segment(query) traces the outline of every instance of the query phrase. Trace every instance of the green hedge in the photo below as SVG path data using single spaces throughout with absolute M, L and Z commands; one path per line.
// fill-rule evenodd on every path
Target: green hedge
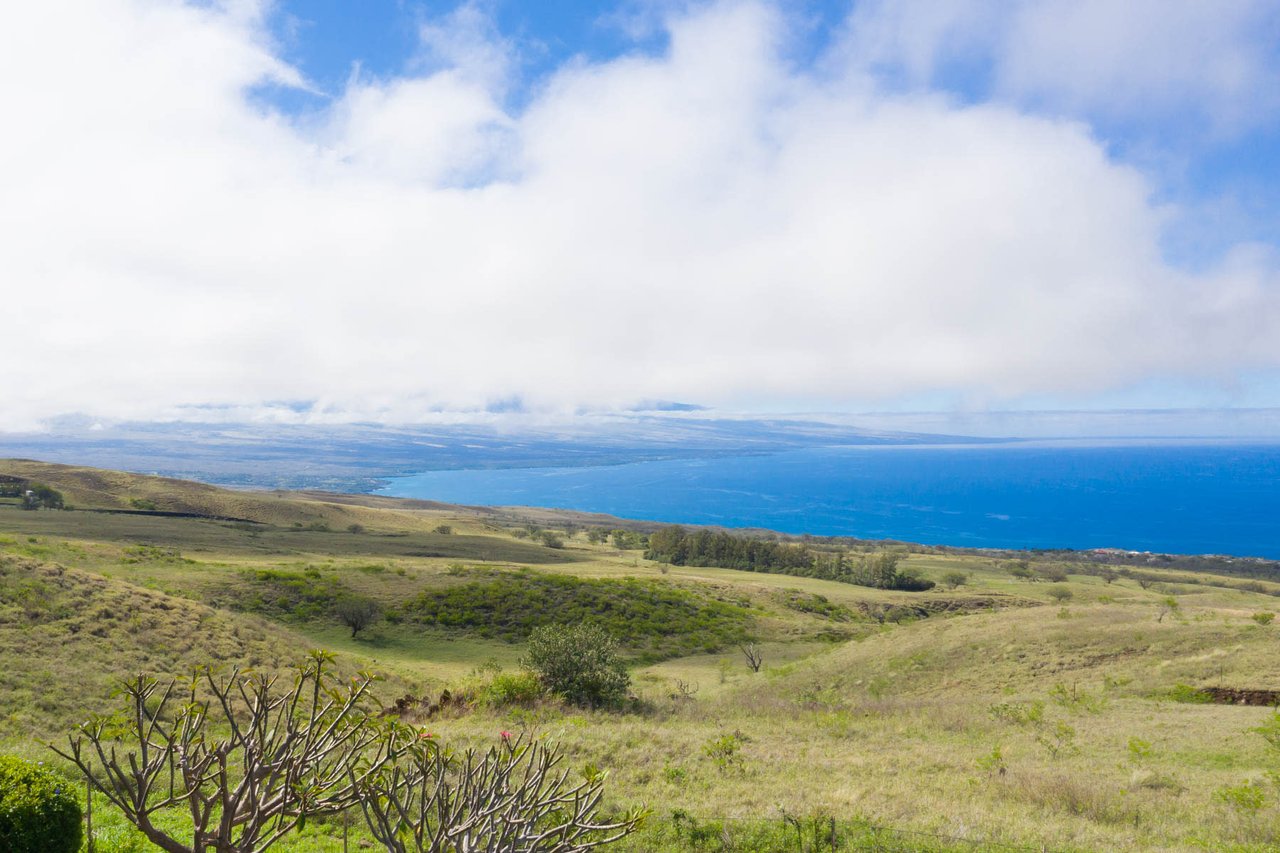
M 9 853 L 74 853 L 79 850 L 82 839 L 82 814 L 80 805 L 68 781 L 43 767 L 12 756 L 0 756 L 0 849 Z

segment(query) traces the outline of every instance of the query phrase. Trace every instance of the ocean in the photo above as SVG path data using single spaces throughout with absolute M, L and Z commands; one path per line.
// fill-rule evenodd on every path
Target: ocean
M 520 505 L 573 509 L 662 522 L 768 528 L 780 531 L 973 547 L 1018 548 L 1114 548 L 1184 554 L 1209 553 L 1280 558 L 1280 444 L 1155 441 L 1038 441 L 991 445 L 821 447 L 765 455 L 680 459 L 594 467 L 530 468 L 431 471 L 392 479 L 381 494 L 477 505 Z

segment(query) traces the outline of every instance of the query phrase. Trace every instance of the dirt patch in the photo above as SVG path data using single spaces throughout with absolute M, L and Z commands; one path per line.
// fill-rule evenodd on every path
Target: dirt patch
M 1272 707 L 1280 706 L 1280 690 L 1230 688 L 1224 687 L 1205 687 L 1200 690 L 1212 703 Z
M 940 615 L 958 615 L 1014 608 L 1042 606 L 1042 602 L 1016 596 L 994 594 L 990 595 L 955 596 L 946 597 L 934 596 L 896 604 L 860 602 L 857 607 L 865 616 L 880 622 L 896 622 Z

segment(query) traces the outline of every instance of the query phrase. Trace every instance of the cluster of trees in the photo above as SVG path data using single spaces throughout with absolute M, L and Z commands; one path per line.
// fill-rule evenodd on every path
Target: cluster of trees
M 842 550 L 831 554 L 813 552 L 804 546 L 707 530 L 688 531 L 678 525 L 660 528 L 649 536 L 645 558 L 675 565 L 708 566 L 818 578 L 884 589 L 920 591 L 932 588 L 935 583 L 921 578 L 911 570 L 899 570 L 900 554 L 886 550 L 850 558 Z
M 431 735 L 383 715 L 369 692 L 374 677 L 363 673 L 347 680 L 338 678 L 328 653 L 315 652 L 289 682 L 272 675 L 236 671 L 224 679 L 207 670 L 194 679 L 164 683 L 141 676 L 122 685 L 123 713 L 86 722 L 56 752 L 70 762 L 156 846 L 170 853 L 260 853 L 313 818 L 359 808 L 372 834 L 388 851 L 509 850 L 586 853 L 634 832 L 644 815 L 641 809 L 610 817 L 602 815 L 603 774 L 573 782 L 556 747 L 503 734 L 489 750 L 454 752 Z M 42 836 L 36 846 L 3 848 L 18 853 L 79 849 L 79 815 L 64 823 L 68 844 L 58 846 Z M 186 811 L 190 820 L 172 821 L 172 810 Z
M 33 510 L 45 508 L 50 509 L 65 509 L 64 496 L 58 491 L 44 484 L 15 477 L 0 477 L 0 498 L 21 498 L 22 509 Z
M 586 532 L 587 539 L 594 544 L 601 544 L 608 542 L 615 548 L 622 550 L 642 550 L 648 547 L 649 536 L 641 532 L 621 529 L 588 528 Z

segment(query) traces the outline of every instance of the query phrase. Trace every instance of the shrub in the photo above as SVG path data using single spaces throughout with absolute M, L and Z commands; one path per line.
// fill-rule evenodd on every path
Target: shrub
M 1047 581 L 1058 583 L 1067 581 L 1068 577 L 1066 569 L 1063 566 L 1055 564 L 1038 566 L 1036 571 L 1039 577 Z
M 989 710 L 995 719 L 1005 722 L 1018 725 L 1039 724 L 1043 719 L 1045 703 L 1039 700 L 1028 702 L 1003 703 L 991 706 Z
M 541 543 L 548 548 L 559 549 L 564 547 L 563 539 L 556 533 L 548 530 L 539 532 L 538 537 Z
M 740 752 L 743 744 L 747 739 L 741 732 L 736 731 L 712 739 L 703 745 L 703 752 L 722 773 L 742 768 L 743 762 Z
M 1049 596 L 1058 602 L 1065 602 L 1069 600 L 1073 597 L 1073 593 L 1069 588 L 1062 586 L 1055 586 L 1048 590 Z
M 1263 611 L 1253 613 L 1251 617 L 1258 625 L 1268 625 L 1275 619 L 1275 612 Z
M 592 625 L 548 626 L 535 628 L 530 635 L 527 653 L 520 663 L 536 674 L 544 687 L 571 703 L 593 707 L 614 704 L 623 699 L 630 684 L 630 678 L 617 652 L 616 643 L 608 633 Z
M 480 704 L 490 707 L 500 707 L 516 705 L 530 705 L 542 697 L 545 691 L 541 682 L 536 674 L 530 671 L 523 671 L 514 673 L 499 673 L 482 689 L 478 698 Z
M 1010 561 L 1004 565 L 1012 576 L 1019 579 L 1030 580 L 1034 580 L 1036 577 L 1035 573 L 1031 571 L 1026 561 Z
M 82 814 L 78 799 L 73 795 L 70 783 L 45 768 L 14 757 L 0 755 L 0 849 L 13 853 L 74 853 L 80 849 L 82 833 Z
M 352 596 L 339 599 L 335 606 L 335 612 L 341 622 L 352 630 L 351 637 L 356 637 L 357 633 L 375 623 L 382 615 L 382 608 L 377 602 L 366 598 Z
M 1179 683 L 1169 690 L 1169 698 L 1176 702 L 1198 704 L 1206 704 L 1212 701 L 1211 696 L 1205 692 L 1201 690 L 1185 684 Z
M 450 535 L 454 532 L 452 526 L 447 524 L 442 524 L 434 528 L 434 532 L 441 535 Z
M 957 588 L 964 585 L 968 582 L 968 576 L 964 572 L 956 571 L 951 571 L 943 575 L 942 581 L 953 589 Z
M 1242 813 L 1255 814 L 1262 809 L 1266 801 L 1265 793 L 1261 785 L 1255 781 L 1235 786 L 1223 786 L 1214 792 L 1214 799 Z

